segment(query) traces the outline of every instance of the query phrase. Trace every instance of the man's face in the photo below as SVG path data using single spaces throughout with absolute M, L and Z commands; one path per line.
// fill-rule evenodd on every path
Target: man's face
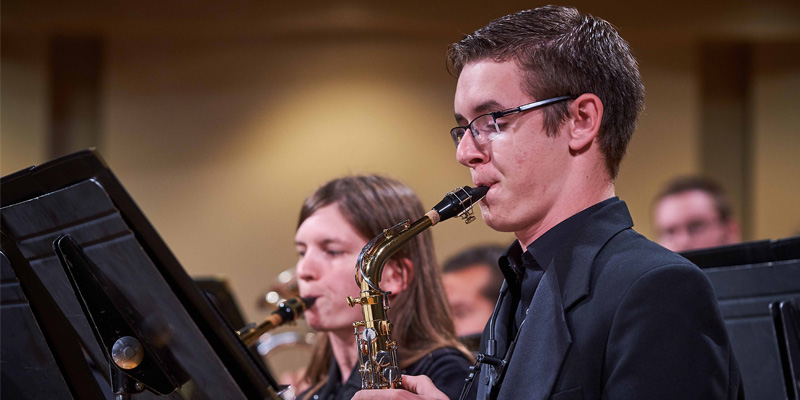
M 658 234 L 658 240 L 661 245 L 675 252 L 718 246 L 738 242 L 738 229 L 733 221 L 726 222 L 721 220 L 715 206 L 714 200 L 710 194 L 700 190 L 692 190 L 662 198 L 656 205 L 654 211 L 654 224 Z
M 464 336 L 481 333 L 492 313 L 495 299 L 490 300 L 483 296 L 483 289 L 491 278 L 490 266 L 479 264 L 460 270 L 444 273 L 442 276 L 443 284 L 452 313 L 457 336 Z
M 471 132 L 466 133 L 457 150 L 457 158 L 460 163 L 470 168 L 475 185 L 491 187 L 486 196 L 480 203 L 483 219 L 492 228 L 499 231 L 517 233 L 518 238 L 538 229 L 555 217 L 549 213 L 563 189 L 564 176 L 568 173 L 569 144 L 564 133 L 548 138 L 543 128 L 542 109 L 504 117 L 498 120 L 503 133 L 484 145 L 479 145 L 473 138 Z M 454 100 L 454 107 L 457 124 L 464 126 L 481 114 L 515 107 L 541 99 L 534 99 L 523 90 L 523 74 L 516 61 L 496 62 L 485 60 L 469 63 L 464 67 L 459 77 Z

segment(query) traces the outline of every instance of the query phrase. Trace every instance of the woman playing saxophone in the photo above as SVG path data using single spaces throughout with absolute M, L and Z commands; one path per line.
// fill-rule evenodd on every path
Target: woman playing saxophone
M 368 241 L 384 229 L 404 220 L 414 220 L 426 212 L 410 188 L 395 180 L 378 176 L 351 176 L 330 181 L 313 192 L 305 201 L 301 210 L 295 242 L 299 257 L 297 268 L 298 287 L 302 297 L 314 298 L 314 305 L 304 313 L 310 327 L 320 332 L 317 348 L 307 371 L 306 378 L 313 387 L 301 395 L 300 399 L 350 399 L 355 392 L 361 389 L 361 377 L 358 371 L 358 356 L 352 322 L 364 319 L 358 307 L 348 307 L 346 298 L 359 296 L 359 288 L 353 281 L 354 270 L 359 254 Z M 431 232 L 425 231 L 413 238 L 385 264 L 380 285 L 383 290 L 390 292 L 391 308 L 388 314 L 393 325 L 392 338 L 396 340 L 401 374 L 426 374 L 451 398 L 457 398 L 461 389 L 461 379 L 468 374 L 470 356 L 456 338 L 434 255 Z

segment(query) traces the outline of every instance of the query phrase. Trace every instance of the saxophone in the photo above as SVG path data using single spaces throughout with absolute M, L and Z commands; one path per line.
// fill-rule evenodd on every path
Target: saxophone
M 263 321 L 257 325 L 252 323 L 237 331 L 238 337 L 249 347 L 256 343 L 261 335 L 285 323 L 293 321 L 302 316 L 306 309 L 312 306 L 315 300 L 314 298 L 302 298 L 297 296 L 288 299 L 280 303 L 277 308 Z
M 388 292 L 381 290 L 379 284 L 385 263 L 412 238 L 433 225 L 457 215 L 462 217 L 468 224 L 475 219 L 472 208 L 474 204 L 484 197 L 489 187 L 458 187 L 447 194 L 443 200 L 421 218 L 412 223 L 407 220 L 385 230 L 370 241 L 361 251 L 356 266 L 356 283 L 361 289 L 359 298 L 347 297 L 348 304 L 352 307 L 356 304 L 361 305 L 364 320 L 353 323 L 359 358 L 362 389 L 400 388 L 401 379 L 397 354 L 397 343 L 390 338 L 392 326 L 387 317 L 389 307 Z

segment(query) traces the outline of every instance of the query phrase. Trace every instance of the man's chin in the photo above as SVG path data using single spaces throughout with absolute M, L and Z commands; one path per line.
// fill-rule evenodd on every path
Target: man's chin
M 503 229 L 505 225 L 490 213 L 486 212 L 482 212 L 482 217 L 486 225 L 492 229 L 496 231 L 503 232 L 509 232 Z
M 516 232 L 516 225 L 513 223 L 516 221 L 510 221 L 506 219 L 502 218 L 498 218 L 490 213 L 482 213 L 482 217 L 485 224 L 495 231 L 507 233 L 512 232 Z
M 485 223 L 491 227 L 490 221 L 492 221 L 492 217 L 493 215 L 490 209 L 485 203 L 486 202 L 482 201 L 478 204 L 480 209 L 481 217 Z

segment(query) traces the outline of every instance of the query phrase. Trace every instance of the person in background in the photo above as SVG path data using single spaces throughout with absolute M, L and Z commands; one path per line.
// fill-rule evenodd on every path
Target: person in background
M 359 289 L 354 280 L 356 262 L 362 249 L 375 235 L 403 220 L 416 220 L 426 212 L 413 190 L 396 180 L 379 176 L 348 176 L 325 183 L 306 198 L 301 209 L 295 239 L 295 246 L 299 256 L 296 271 L 300 296 L 315 298 L 314 304 L 304 314 L 309 326 L 318 332 L 316 349 L 306 373 L 306 380 L 312 387 L 300 395 L 300 399 L 330 400 L 349 399 L 362 387 L 353 323 L 364 319 L 360 306 L 348 307 L 346 296 L 359 297 Z M 397 341 L 400 367 L 403 373 L 428 375 L 450 399 L 457 398 L 471 362 L 471 355 L 457 340 L 442 286 L 440 274 L 435 258 L 432 237 L 429 229 L 414 237 L 385 264 L 380 283 L 381 289 L 391 292 L 388 318 L 393 325 L 392 339 Z
M 498 259 L 505 252 L 505 247 L 496 245 L 481 245 L 464 249 L 444 262 L 442 268 L 442 278 L 447 297 L 453 317 L 456 333 L 464 344 L 472 351 L 477 351 L 480 337 L 492 312 L 504 279 L 497 263 Z
M 679 252 L 738 243 L 741 239 L 739 223 L 733 215 L 730 199 L 721 185 L 712 179 L 701 176 L 682 176 L 668 182 L 654 200 L 652 209 L 653 225 L 657 233 L 657 242 L 671 251 Z

